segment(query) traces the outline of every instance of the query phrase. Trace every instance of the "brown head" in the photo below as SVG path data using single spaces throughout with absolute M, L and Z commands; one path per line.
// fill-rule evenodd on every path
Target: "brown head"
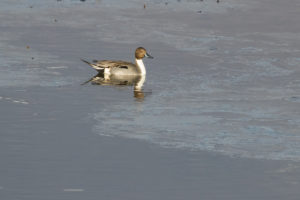
M 147 53 L 146 49 L 142 47 L 138 47 L 135 52 L 135 58 L 138 59 L 143 59 L 145 57 L 150 58 L 154 58 L 152 56 Z

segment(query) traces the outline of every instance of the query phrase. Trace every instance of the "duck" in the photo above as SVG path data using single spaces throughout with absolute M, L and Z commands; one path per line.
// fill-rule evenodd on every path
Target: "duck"
M 154 59 L 151 55 L 147 53 L 146 49 L 142 47 L 138 47 L 135 51 L 135 65 L 134 63 L 118 60 L 94 60 L 91 62 L 81 59 L 81 60 L 89 65 L 99 72 L 108 75 L 146 75 L 146 70 L 145 66 L 143 62 L 143 58 L 147 58 Z

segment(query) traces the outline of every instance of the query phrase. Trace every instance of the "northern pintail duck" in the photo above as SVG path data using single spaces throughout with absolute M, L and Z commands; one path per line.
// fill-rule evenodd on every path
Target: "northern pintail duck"
M 146 74 L 146 70 L 143 62 L 142 59 L 146 57 L 149 58 L 153 58 L 152 56 L 147 53 L 146 49 L 142 47 L 138 47 L 135 52 L 135 64 L 128 62 L 123 61 L 101 60 L 102 61 L 94 60 L 92 63 L 82 59 L 80 59 L 84 62 L 88 64 L 98 71 L 104 73 L 104 74 L 121 75 L 144 75 Z

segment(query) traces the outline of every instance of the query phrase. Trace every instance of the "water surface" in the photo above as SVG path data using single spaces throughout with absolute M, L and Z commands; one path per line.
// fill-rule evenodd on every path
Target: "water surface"
M 64 87 L 81 84 L 93 75 L 93 71 L 80 62 L 79 58 L 96 59 L 124 59 L 129 60 L 133 57 L 132 53 L 137 46 L 144 46 L 156 57 L 154 61 L 145 60 L 148 73 L 144 88 L 149 95 L 142 101 L 135 101 L 132 87 L 110 87 L 117 97 L 121 90 L 134 98 L 122 100 L 119 96 L 116 104 L 107 103 L 88 115 L 92 115 L 95 121 L 93 128 L 94 132 L 100 135 L 135 138 L 168 147 L 183 149 L 212 151 L 232 156 L 281 160 L 300 160 L 299 94 L 299 37 L 292 22 L 287 24 L 281 30 L 276 24 L 277 10 L 282 3 L 275 1 L 273 8 L 257 14 L 266 20 L 263 22 L 256 21 L 260 18 L 252 15 L 251 11 L 257 4 L 219 3 L 208 1 L 172 1 L 167 4 L 161 1 L 147 1 L 145 9 L 135 1 L 129 1 L 125 4 L 120 1 L 91 1 L 87 2 L 71 1 L 53 2 L 25 1 L 21 3 L 2 1 L 2 12 L 0 49 L 2 53 L 0 58 L 2 63 L 0 81 L 2 87 L 27 87 L 31 86 L 52 87 Z M 13 102 L 19 99 L 2 94 L 1 101 Z M 100 86 L 85 85 L 101 92 Z M 16 15 L 10 11 L 15 9 L 20 12 Z M 118 10 L 118 16 L 109 14 Z M 287 16 L 295 18 L 292 11 Z M 116 98 L 109 95 L 102 93 L 108 98 Z M 243 20 L 235 19 L 239 14 Z M 99 11 L 102 17 L 96 16 Z
M 87 199 L 203 199 L 237 200 L 244 199 L 286 199 L 295 200 L 299 198 L 300 123 L 299 36 L 298 16 L 299 2 L 295 0 L 282 1 L 276 0 L 271 3 L 267 0 L 250 2 L 194 0 L 169 1 L 151 0 L 141 2 L 136 0 L 72 1 L 2 0 L 0 4 L 0 167 L 0 199 L 64 199 L 68 200 Z M 145 61 L 147 72 L 145 79 L 125 79 L 119 80 L 94 77 L 97 73 L 79 59 L 113 59 L 133 61 L 133 53 L 137 46 L 144 46 L 155 59 Z M 136 90 L 137 83 L 143 82 L 143 90 Z

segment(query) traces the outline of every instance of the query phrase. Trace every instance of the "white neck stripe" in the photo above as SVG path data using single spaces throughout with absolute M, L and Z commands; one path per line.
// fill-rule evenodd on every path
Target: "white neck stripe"
M 146 70 L 143 62 L 142 59 L 136 59 L 136 64 L 140 71 L 142 75 L 145 75 L 146 74 Z

